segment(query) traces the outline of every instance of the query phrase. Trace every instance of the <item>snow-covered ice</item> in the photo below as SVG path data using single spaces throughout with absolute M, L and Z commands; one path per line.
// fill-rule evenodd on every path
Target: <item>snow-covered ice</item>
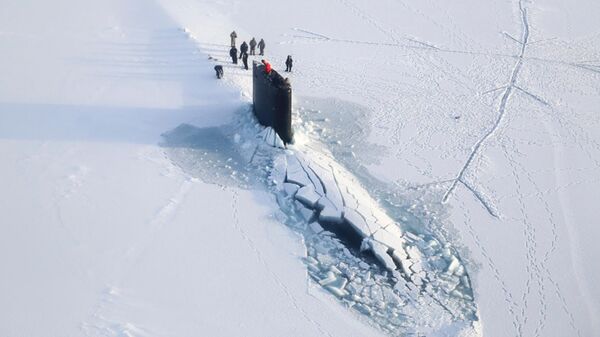
M 328 336 L 424 335 L 431 336 L 599 336 L 600 292 L 594 286 L 600 279 L 596 202 L 600 197 L 600 98 L 600 5 L 593 1 L 467 1 L 459 3 L 348 0 L 295 2 L 268 0 L 73 1 L 41 2 L 6 0 L 0 13 L 0 155 L 0 215 L 0 335 L 63 336 L 263 336 L 267 335 Z M 239 41 L 266 38 L 266 56 L 278 70 L 289 53 L 295 57 L 294 72 L 289 74 L 294 90 L 295 143 L 286 149 L 271 128 L 259 127 L 250 112 L 251 75 L 227 61 L 228 35 L 235 28 Z M 226 78 L 218 82 L 211 67 L 223 63 Z

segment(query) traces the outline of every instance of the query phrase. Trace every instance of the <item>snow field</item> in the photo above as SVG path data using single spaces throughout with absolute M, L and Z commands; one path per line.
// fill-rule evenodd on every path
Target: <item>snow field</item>
M 0 91 L 0 215 L 0 270 L 0 335 L 127 336 L 265 335 L 265 327 L 275 335 L 373 336 L 380 334 L 531 336 L 595 336 L 599 334 L 598 251 L 597 211 L 600 159 L 598 2 L 592 0 L 532 2 L 467 1 L 442 4 L 436 1 L 354 0 L 289 2 L 272 0 L 236 1 L 59 1 L 5 0 L 0 13 L 1 70 Z M 299 135 L 295 147 L 283 151 L 272 131 L 255 125 L 247 108 L 251 95 L 249 73 L 227 63 L 228 33 L 235 28 L 241 40 L 264 37 L 267 42 L 267 57 L 278 70 L 289 53 L 296 60 L 292 79 Z M 214 80 L 214 62 L 225 63 L 225 80 Z M 281 222 L 297 230 L 293 235 Z M 286 183 L 287 169 L 294 177 Z

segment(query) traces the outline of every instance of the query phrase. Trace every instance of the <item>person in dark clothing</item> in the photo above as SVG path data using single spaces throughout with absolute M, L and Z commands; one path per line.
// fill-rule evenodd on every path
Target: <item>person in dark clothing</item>
M 248 50 L 248 45 L 245 41 L 241 44 L 240 49 L 240 56 L 238 57 L 242 58 L 243 54 L 247 54 Z
M 264 55 L 264 50 L 266 46 L 266 45 L 263 39 L 261 39 L 258 44 L 259 50 L 260 50 L 260 54 L 261 56 Z
M 237 35 L 235 31 L 234 31 L 230 34 L 231 42 L 231 47 L 235 47 L 236 43 L 235 44 L 237 36 Z
M 242 60 L 245 70 L 246 70 L 250 69 L 248 67 L 248 53 L 243 53 L 242 56 Z
M 218 79 L 221 79 L 223 76 L 223 67 L 220 65 L 216 65 L 214 68 L 215 72 L 216 70 L 216 75 Z
M 257 43 L 254 37 L 253 37 L 249 43 L 250 49 L 250 55 L 255 55 L 255 50 Z
M 234 45 L 232 48 L 231 46 L 230 52 L 229 54 L 232 59 L 233 63 L 235 64 L 239 63 L 238 62 L 237 50 Z
M 285 72 L 291 72 L 292 70 L 293 60 L 291 56 L 292 55 L 288 55 L 286 61 L 285 60 L 286 68 Z

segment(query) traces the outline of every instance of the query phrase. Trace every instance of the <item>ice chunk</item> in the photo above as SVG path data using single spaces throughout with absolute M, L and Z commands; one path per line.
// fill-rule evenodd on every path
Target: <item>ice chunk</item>
M 455 289 L 456 290 L 454 290 L 449 294 L 452 296 L 459 298 L 463 298 L 463 297 L 462 293 Z
M 334 223 L 339 224 L 343 222 L 342 213 L 341 211 L 335 208 L 331 207 L 326 207 L 320 212 L 319 217 L 319 221 L 321 221 L 329 223 Z
M 461 263 L 457 269 L 454 274 L 457 276 L 463 276 L 465 272 L 465 269 L 463 265 Z
M 344 290 L 347 284 L 348 284 L 348 280 L 344 277 L 342 276 L 338 276 L 336 280 L 328 285 L 336 288 L 340 290 Z
M 416 246 L 408 246 L 406 247 L 406 251 L 408 254 L 410 259 L 416 261 L 421 261 L 422 259 L 421 253 L 420 252 Z
M 311 256 L 307 256 L 306 261 L 308 264 L 313 265 L 318 265 L 318 261 L 313 257 Z
M 324 229 L 317 223 L 319 222 L 314 221 L 309 224 L 309 228 L 315 233 L 318 234 L 324 231 Z
M 419 297 L 419 288 L 414 284 L 410 282 L 408 282 L 402 278 L 400 278 L 393 288 L 396 290 L 405 293 L 410 299 L 415 300 Z
M 292 197 L 296 194 L 299 189 L 299 186 L 296 184 L 289 183 L 285 183 L 283 184 L 283 188 L 284 190 L 286 195 Z
M 451 260 L 446 271 L 449 274 L 455 274 L 460 266 L 459 260 L 455 258 L 457 257 L 452 256 L 451 259 Z
M 281 148 L 281 149 L 285 148 L 285 144 L 283 140 L 279 137 L 279 135 L 275 133 L 275 141 L 274 139 L 273 147 Z
M 410 268 L 414 273 L 419 273 L 423 271 L 423 266 L 421 261 L 412 261 L 412 266 L 411 264 Z
M 359 202 L 359 211 L 362 214 L 368 214 L 372 217 L 374 222 L 376 223 L 379 228 L 384 228 L 389 225 L 394 224 L 394 221 L 377 205 L 376 201 L 371 198 L 367 193 Z
M 404 260 L 399 262 L 401 262 L 401 268 L 404 274 L 408 276 L 412 275 L 413 273 L 413 272 L 410 268 L 412 264 L 410 261 L 411 260 Z
M 439 242 L 437 240 L 433 239 L 431 239 L 431 240 L 427 242 L 427 247 L 429 247 L 433 249 L 437 249 L 439 246 Z
M 340 186 L 340 190 L 343 198 L 345 202 L 345 206 L 349 208 L 356 209 L 358 208 L 358 202 L 355 197 L 353 193 L 348 192 L 348 186 Z
M 327 273 L 325 278 L 320 280 L 319 283 L 321 286 L 325 286 L 330 284 L 336 281 L 337 279 L 336 275 L 333 272 L 329 271 Z
M 397 237 L 401 237 L 403 236 L 403 232 L 398 224 L 394 223 L 395 224 L 391 224 L 385 227 L 385 230 L 391 234 Z
M 367 218 L 367 221 L 372 220 L 374 223 L 376 219 L 375 218 L 372 214 L 371 208 L 369 208 L 364 202 L 360 202 L 356 210 L 366 218 Z M 379 229 L 379 225 L 377 228 L 373 228 L 370 230 L 374 231 L 377 229 Z
M 343 222 L 343 217 L 342 211 L 335 206 L 327 197 L 321 197 L 318 201 L 318 206 L 321 211 L 319 215 L 319 221 L 334 223 L 338 224 Z
M 309 166 L 318 176 L 321 182 L 324 186 L 325 193 L 330 201 L 338 208 L 341 209 L 344 203 L 341 193 L 332 171 L 325 168 L 317 164 L 313 163 Z
M 309 209 L 298 201 L 295 201 L 296 205 L 297 208 L 300 214 L 304 221 L 309 222 L 313 221 L 314 219 L 315 213 L 313 210 Z
M 265 143 L 266 143 L 271 146 L 280 148 L 284 148 L 285 147 L 284 143 L 274 129 L 270 127 L 266 127 L 259 135 L 260 137 L 264 139 Z
M 309 185 L 310 186 L 304 186 L 299 189 L 295 196 L 296 201 L 297 200 L 307 207 L 313 209 L 315 209 L 319 200 L 321 196 L 315 192 L 313 186 Z
M 325 195 L 325 191 L 322 185 L 322 183 L 320 179 L 306 163 L 299 159 L 299 161 L 301 164 L 303 169 L 306 173 L 309 178 L 312 182 L 314 186 L 315 190 L 318 194 Z
M 395 250 L 399 249 L 403 249 L 404 244 L 405 244 L 404 240 L 400 237 L 394 235 L 384 229 L 381 229 L 373 233 L 373 239 L 385 245 L 386 246 Z
M 277 148 L 284 149 L 286 146 L 283 140 L 277 135 L 275 139 L 275 141 L 272 145 L 272 146 Z
M 312 182 L 308 177 L 304 171 L 290 171 L 289 168 L 286 174 L 286 182 L 294 183 L 299 185 L 300 186 L 313 186 Z
M 461 282 L 463 286 L 468 287 L 470 288 L 470 284 L 469 279 L 466 275 L 463 275 L 460 279 Z
M 366 223 L 371 233 L 374 233 L 380 229 L 382 229 L 384 226 L 377 222 L 377 218 L 374 217 L 373 214 L 372 210 L 363 203 L 359 203 L 358 208 L 355 210 L 364 217 L 366 221 Z
M 403 249 L 397 249 L 392 252 L 392 258 L 393 260 L 400 269 L 405 275 L 409 276 L 414 273 L 413 272 L 410 268 L 412 266 L 412 262 L 408 259 L 408 255 L 406 253 Z
M 344 210 L 344 217 L 348 223 L 354 230 L 357 233 L 362 237 L 367 237 L 371 235 L 371 233 L 364 218 L 357 212 L 353 209 L 346 208 Z
M 419 274 L 412 274 L 410 277 L 411 281 L 416 285 L 419 286 L 423 285 L 423 281 Z
M 394 249 L 392 256 L 399 261 L 403 261 L 408 260 L 408 256 L 405 250 L 403 249 Z
M 344 205 L 344 202 L 338 189 L 336 184 L 331 188 L 327 187 L 326 195 L 331 202 L 339 209 L 343 209 Z
M 330 266 L 329 270 L 336 274 L 342 274 L 342 273 L 337 267 L 332 265 L 333 266 Z
M 363 240 L 373 253 L 378 260 L 389 270 L 392 271 L 396 270 L 396 266 L 390 255 L 387 252 L 387 247 L 379 242 L 369 239 Z
M 312 186 L 313 184 L 304 170 L 298 159 L 293 155 L 286 156 L 287 160 L 287 164 L 286 181 L 292 183 L 297 184 L 301 186 Z
M 344 297 L 349 295 L 347 291 L 340 289 L 336 287 L 330 286 L 326 286 L 325 288 L 331 292 L 331 293 L 340 298 Z
M 404 233 L 406 234 L 404 235 L 406 240 L 413 242 L 413 243 L 421 240 L 418 236 L 411 232 L 408 231 Z
M 309 271 L 313 273 L 313 275 L 320 272 L 320 270 L 318 266 L 319 265 L 308 264 L 307 267 Z
M 276 132 L 270 127 L 268 127 L 267 130 L 267 134 L 266 139 L 268 144 L 272 146 L 275 142 L 275 138 L 277 137 Z
M 358 215 L 358 216 L 364 220 L 364 224 L 365 224 L 370 235 L 375 232 L 380 228 L 373 220 L 373 218 L 358 210 L 354 209 L 354 210 Z
M 415 284 L 408 282 L 406 284 L 407 287 L 410 291 L 413 296 L 415 296 L 415 299 L 419 294 L 419 289 Z
M 444 274 L 439 274 L 438 281 L 442 288 L 448 293 L 455 289 L 460 283 L 460 279 L 453 276 L 447 276 L 447 274 L 444 278 Z

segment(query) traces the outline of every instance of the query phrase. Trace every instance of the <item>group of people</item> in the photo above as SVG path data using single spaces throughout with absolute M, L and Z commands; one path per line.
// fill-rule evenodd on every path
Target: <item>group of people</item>
M 258 47 L 260 56 L 263 56 L 266 45 L 262 37 L 258 43 L 254 37 L 247 44 L 245 40 L 240 46 L 240 52 L 238 57 L 238 52 L 236 45 L 237 34 L 234 30 L 230 35 L 231 47 L 229 53 L 232 60 L 233 64 L 238 64 L 238 59 L 241 59 L 244 69 L 248 71 L 248 55 L 256 55 L 256 47 Z M 286 65 L 286 72 L 291 72 L 293 63 L 291 55 L 288 55 L 285 63 Z M 216 74 L 219 79 L 223 77 L 223 67 L 220 65 L 216 65 L 215 68 Z M 270 64 L 263 59 L 261 62 L 265 65 L 265 72 L 270 73 L 272 68 Z
M 239 57 L 236 45 L 237 34 L 234 30 L 230 35 L 231 41 L 231 48 L 229 54 L 232 60 L 233 64 L 238 64 L 238 59 L 242 60 L 245 69 L 248 70 L 248 55 L 256 55 L 256 47 L 260 48 L 259 49 L 259 55 L 264 55 L 264 50 L 266 45 L 263 39 L 262 39 L 257 43 L 254 37 L 250 40 L 249 44 L 244 41 L 240 46 L 240 52 Z
M 244 41 L 242 44 L 241 49 L 243 49 L 245 45 L 246 52 L 247 50 L 248 52 L 248 45 L 250 48 L 250 55 L 255 55 L 256 47 L 258 47 L 260 52 L 259 56 L 260 55 L 264 55 L 264 50 L 266 46 L 266 45 L 263 39 L 262 39 L 257 43 L 254 37 L 250 40 L 249 45 Z M 236 44 L 237 34 L 234 30 L 230 35 L 231 43 L 231 48 L 235 48 Z

